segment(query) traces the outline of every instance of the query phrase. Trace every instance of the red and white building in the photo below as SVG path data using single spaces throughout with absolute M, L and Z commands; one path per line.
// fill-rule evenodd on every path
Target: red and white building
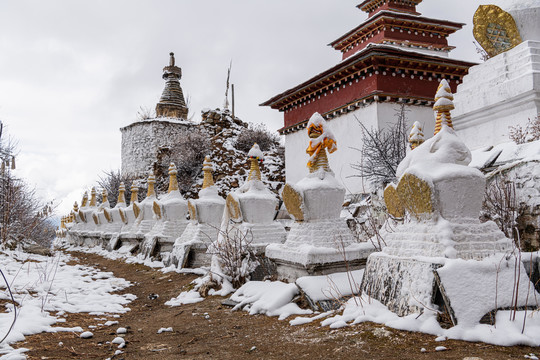
M 359 175 L 349 165 L 361 161 L 360 152 L 351 148 L 362 148 L 362 132 L 358 120 L 368 128 L 383 129 L 396 120 L 400 104 L 406 104 L 408 125 L 417 120 L 424 125 L 424 134 L 432 132 L 434 127 L 433 100 L 439 81 L 444 78 L 448 80 L 454 92 L 473 63 L 449 58 L 448 53 L 454 48 L 447 43 L 448 36 L 462 28 L 464 24 L 423 17 L 416 10 L 416 6 L 423 0 L 366 0 L 356 7 L 368 14 L 368 18 L 358 26 L 329 44 L 342 53 L 342 59 L 339 63 L 295 87 L 273 97 L 261 105 L 271 107 L 284 113 L 284 125 L 279 131 L 286 138 L 286 176 L 288 182 L 295 183 L 307 174 L 305 150 L 308 142 L 305 127 L 312 113 L 318 112 L 326 118 L 337 139 L 339 151 L 329 157 L 331 168 L 350 193 L 364 193 L 371 190 L 371 186 L 354 175 Z

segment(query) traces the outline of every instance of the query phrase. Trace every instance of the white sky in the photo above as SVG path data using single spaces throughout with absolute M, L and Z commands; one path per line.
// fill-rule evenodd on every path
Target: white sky
M 120 168 L 121 127 L 134 121 L 140 106 L 154 108 L 163 90 L 162 68 L 168 64 L 169 52 L 175 52 L 177 65 L 183 69 L 182 88 L 191 101 L 190 113 L 200 120 L 200 109 L 220 107 L 223 103 L 227 68 L 232 58 L 233 64 L 231 79 L 236 91 L 236 114 L 245 121 L 266 124 L 271 131 L 282 127 L 282 113 L 257 105 L 341 61 L 340 53 L 326 45 L 365 20 L 368 15 L 355 8 L 361 0 L 190 0 L 93 0 L 3 0 L 0 6 L 0 118 L 8 127 L 9 134 L 18 141 L 20 153 L 17 162 L 17 175 L 27 179 L 48 200 L 60 201 L 59 214 L 67 213 L 80 198 L 84 189 L 92 186 L 103 172 Z M 476 0 L 425 0 L 417 9 L 426 16 L 466 23 L 464 29 L 450 37 L 450 44 L 457 47 L 450 55 L 454 58 L 480 62 L 472 42 L 472 17 L 478 5 L 486 3 Z

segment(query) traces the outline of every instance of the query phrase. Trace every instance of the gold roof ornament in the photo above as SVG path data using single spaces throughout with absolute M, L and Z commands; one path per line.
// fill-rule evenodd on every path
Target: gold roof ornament
M 474 37 L 491 58 L 501 53 L 508 51 L 521 43 L 522 39 L 513 17 L 499 7 L 494 5 L 482 5 L 478 7 L 473 19 L 474 26 L 473 31 Z
M 147 197 L 156 196 L 155 187 L 156 179 L 155 181 L 155 176 L 154 174 L 150 174 L 147 181 L 148 185 L 147 193 Z
M 202 188 L 205 189 L 209 187 L 214 186 L 213 173 L 213 165 L 210 159 L 210 156 L 207 155 L 205 158 L 202 169 L 204 174 L 203 183 Z
M 310 158 L 307 165 L 311 174 L 312 173 L 317 172 L 320 168 L 327 172 L 331 172 L 328 162 L 326 148 L 331 154 L 337 150 L 337 143 L 330 132 L 326 128 L 326 122 L 322 116 L 318 113 L 315 113 L 309 120 L 307 128 L 307 132 L 310 139 L 309 145 L 306 151 L 310 156 Z
M 79 211 L 78 204 L 75 200 L 73 207 L 73 212 L 76 213 Z
M 91 190 L 91 196 L 89 206 L 91 207 L 95 207 L 96 205 L 96 195 L 97 195 L 95 187 L 94 186 Z
M 420 122 L 416 121 L 413 125 L 411 131 L 409 135 L 409 142 L 412 150 L 413 150 L 420 145 L 425 141 L 423 132 L 423 128 Z
M 125 196 L 125 186 L 124 182 L 121 182 L 119 186 L 119 193 L 117 201 L 117 204 L 124 204 L 126 203 Z
M 131 187 L 131 192 L 130 203 L 132 204 L 136 202 L 138 202 L 138 195 L 139 189 L 138 187 L 134 182 Z
M 168 169 L 169 178 L 169 182 L 168 193 L 170 193 L 173 191 L 177 191 L 179 190 L 177 178 L 177 169 L 174 163 L 171 162 Z
M 187 119 L 188 113 L 188 108 L 185 102 L 182 89 L 180 84 L 180 80 L 182 76 L 182 72 L 181 68 L 176 66 L 175 63 L 174 53 L 170 52 L 169 66 L 164 67 L 162 76 L 166 83 L 161 97 L 159 102 L 156 106 L 156 113 L 157 117 L 167 117 Z
M 257 180 L 261 181 L 261 173 L 259 165 L 259 162 L 263 162 L 264 156 L 257 143 L 256 142 L 248 153 L 249 158 L 251 163 L 250 169 L 248 177 L 248 181 Z
M 437 92 L 435 96 L 435 103 L 433 109 L 436 113 L 436 123 L 434 135 L 438 134 L 441 129 L 443 125 L 445 125 L 453 129 L 453 124 L 452 124 L 450 111 L 455 108 L 453 102 L 453 95 L 450 86 L 446 80 L 442 79 L 439 85 Z

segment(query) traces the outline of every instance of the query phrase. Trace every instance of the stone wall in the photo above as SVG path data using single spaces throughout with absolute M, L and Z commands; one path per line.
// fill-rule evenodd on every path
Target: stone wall
M 169 146 L 182 131 L 189 128 L 194 125 L 190 122 L 164 118 L 159 118 L 146 121 L 141 121 L 133 123 L 121 129 L 122 137 L 121 156 L 122 166 L 121 171 L 123 175 L 128 175 L 141 178 L 145 178 L 151 169 L 156 157 L 159 148 Z

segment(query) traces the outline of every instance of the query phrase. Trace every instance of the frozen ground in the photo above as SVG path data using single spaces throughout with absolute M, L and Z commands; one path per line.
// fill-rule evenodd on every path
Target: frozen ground
M 14 350 L 9 344 L 24 340 L 26 335 L 48 332 L 83 332 L 82 327 L 61 327 L 68 313 L 87 313 L 96 315 L 125 313 L 130 310 L 127 306 L 136 296 L 128 294 L 119 295 L 112 293 L 130 287 L 130 282 L 113 276 L 112 272 L 103 272 L 91 267 L 68 263 L 72 257 L 58 251 L 54 257 L 31 255 L 15 251 L 1 251 L 0 256 L 0 267 L 11 290 L 13 298 L 18 305 L 16 309 L 17 320 L 6 339 L 0 344 L 0 354 L 2 359 L 24 359 L 23 349 Z M 10 294 L 3 278 L 0 278 L 0 339 L 5 336 L 12 325 L 15 314 Z

